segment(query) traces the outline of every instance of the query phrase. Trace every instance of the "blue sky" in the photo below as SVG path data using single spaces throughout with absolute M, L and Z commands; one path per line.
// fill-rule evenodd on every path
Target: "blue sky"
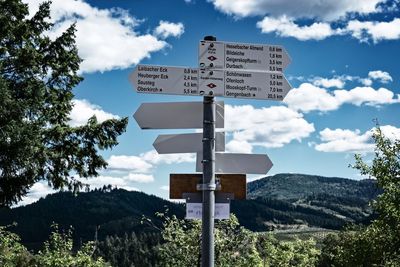
M 128 129 L 120 138 L 120 144 L 112 150 L 102 153 L 109 164 L 109 169 L 102 172 L 100 177 L 86 181 L 94 187 L 109 184 L 132 190 L 138 190 L 168 198 L 168 187 L 169 173 L 195 172 L 195 156 L 190 154 L 172 155 L 158 155 L 151 146 L 158 134 L 191 132 L 186 130 L 141 130 L 132 117 L 139 105 L 146 102 L 202 101 L 201 97 L 196 97 L 137 94 L 128 79 L 136 64 L 147 64 L 197 67 L 198 42 L 206 35 L 215 35 L 219 41 L 284 45 L 292 60 L 285 73 L 293 88 L 283 102 L 218 98 L 225 102 L 226 145 L 228 152 L 267 153 L 274 165 L 268 175 L 287 172 L 362 179 L 357 172 L 347 166 L 353 162 L 353 153 L 362 153 L 367 160 L 371 158 L 373 149 L 370 130 L 376 125 L 372 120 L 377 118 L 385 133 L 391 138 L 400 138 L 400 102 L 399 98 L 400 67 L 400 1 L 359 0 L 300 0 L 295 2 L 288 0 L 277 1 L 267 0 L 174 0 L 170 1 L 156 0 L 103 0 L 93 1 L 53 0 L 52 19 L 56 26 L 47 34 L 51 37 L 57 36 L 73 22 L 77 23 L 77 45 L 82 59 L 81 72 L 85 79 L 74 91 L 76 96 L 74 109 L 71 115 L 71 124 L 78 125 L 94 114 L 101 120 L 113 117 L 130 117 Z M 23 203 L 28 203 L 52 191 L 43 184 L 37 184 Z M 40 1 L 26 0 L 33 13 Z M 249 180 L 260 176 L 249 175 Z

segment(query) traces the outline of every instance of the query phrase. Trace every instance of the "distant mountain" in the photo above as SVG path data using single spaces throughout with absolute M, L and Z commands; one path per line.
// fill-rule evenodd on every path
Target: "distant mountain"
M 108 235 L 121 235 L 125 233 L 136 232 L 144 232 L 155 231 L 155 228 L 141 223 L 143 216 L 149 218 L 156 227 L 162 227 L 162 220 L 154 214 L 157 212 L 163 212 L 168 208 L 168 214 L 174 214 L 181 218 L 184 218 L 184 208 L 182 204 L 173 203 L 155 196 L 139 192 L 128 191 L 121 189 L 116 189 L 109 191 L 96 190 L 86 193 L 82 192 L 75 196 L 69 192 L 61 192 L 49 195 L 32 204 L 26 206 L 9 209 L 0 209 L 0 225 L 9 225 L 16 221 L 18 225 L 11 229 L 22 237 L 22 241 L 30 247 L 35 248 L 38 243 L 41 243 L 48 238 L 50 231 L 50 225 L 54 222 L 60 225 L 61 228 L 66 229 L 73 225 L 75 239 L 85 241 L 94 239 L 97 226 L 98 229 L 98 238 L 103 239 Z
M 367 179 L 359 181 L 343 178 L 318 176 L 314 175 L 294 174 L 278 174 L 276 175 L 267 177 L 248 183 L 248 198 L 266 197 L 283 200 L 296 201 L 303 198 L 321 195 L 328 195 L 351 199 L 353 198 L 367 202 L 376 197 L 378 191 L 375 184 L 375 180 Z
M 316 227 L 330 229 L 338 229 L 349 223 L 361 223 L 367 220 L 372 213 L 368 203 L 379 193 L 373 180 L 357 181 L 346 179 L 297 174 L 279 174 L 248 183 L 248 200 L 242 201 L 232 201 L 231 210 L 238 217 L 240 224 L 253 231 L 264 231 L 274 229 L 286 229 L 310 227 Z M 79 193 L 76 197 L 66 191 L 46 196 L 35 203 L 22 207 L 11 209 L 0 209 L 0 225 L 8 225 L 17 221 L 17 226 L 11 228 L 21 236 L 24 243 L 32 248 L 37 248 L 38 244 L 46 240 L 50 232 L 50 225 L 54 222 L 59 224 L 63 228 L 68 228 L 71 224 L 74 229 L 74 239 L 84 241 L 93 239 L 98 228 L 98 237 L 101 241 L 107 236 L 134 232 L 139 233 L 155 231 L 162 226 L 162 220 L 154 214 L 168 209 L 168 214 L 173 214 L 182 219 L 185 213 L 184 205 L 173 203 L 155 196 L 139 192 L 133 192 L 120 189 L 113 190 L 96 190 L 85 193 Z M 150 219 L 155 227 L 141 223 L 143 215 Z
M 366 222 L 371 218 L 372 210 L 369 204 L 380 192 L 377 187 L 375 180 L 368 179 L 359 181 L 343 178 L 298 174 L 278 174 L 273 176 L 267 177 L 248 183 L 248 198 L 254 201 L 234 203 L 233 208 L 242 224 L 249 228 L 257 230 L 311 226 L 332 229 L 339 229 L 345 225 L 351 223 L 362 223 Z M 252 217 L 256 219 L 248 222 L 240 211 L 246 210 L 246 217 Z

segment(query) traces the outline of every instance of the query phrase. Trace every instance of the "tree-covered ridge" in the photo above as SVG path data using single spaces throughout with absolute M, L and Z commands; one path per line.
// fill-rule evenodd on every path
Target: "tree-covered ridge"
M 24 244 L 31 248 L 35 248 L 45 240 L 50 232 L 50 226 L 54 222 L 63 227 L 74 226 L 74 239 L 93 240 L 97 229 L 97 236 L 99 240 L 104 240 L 108 236 L 122 236 L 126 233 L 134 232 L 138 234 L 155 229 L 141 224 L 143 214 L 152 220 L 159 228 L 163 222 L 153 214 L 169 208 L 169 214 L 173 214 L 182 219 L 185 213 L 184 205 L 172 203 L 166 200 L 140 192 L 132 192 L 121 189 L 105 189 L 79 193 L 76 197 L 67 191 L 49 195 L 35 203 L 22 207 L 10 209 L 6 208 L 0 209 L 0 225 L 7 225 L 17 221 L 17 226 L 11 229 L 20 235 Z M 241 225 L 252 231 L 265 231 L 277 229 L 298 229 L 313 227 L 337 230 L 350 223 L 362 223 L 369 218 L 371 211 L 367 204 L 368 200 L 358 197 L 356 193 L 352 197 L 337 195 L 315 195 L 309 194 L 307 198 L 287 200 L 265 197 L 261 197 L 244 201 L 231 201 L 231 210 L 237 217 Z M 275 192 L 281 192 L 281 188 L 285 188 L 286 178 L 276 180 Z M 363 181 L 372 188 L 376 185 L 370 180 Z M 349 183 L 353 185 L 354 181 L 343 179 L 343 184 Z M 318 180 L 313 182 L 314 187 L 318 187 Z
M 344 178 L 332 177 L 326 177 L 314 175 L 284 173 L 266 177 L 249 183 L 248 184 L 248 198 L 266 197 L 285 200 L 296 200 L 311 197 L 325 196 L 328 195 L 330 196 L 356 200 L 357 199 L 367 202 L 376 197 L 380 191 L 375 185 L 375 181 L 371 179 L 367 179 L 358 181 Z
M 153 231 L 155 230 L 141 223 L 143 216 L 151 218 L 156 225 L 161 226 L 163 222 L 155 216 L 155 212 L 164 211 L 167 207 L 171 214 L 175 214 L 181 218 L 184 216 L 184 210 L 182 206 L 162 199 L 158 197 L 139 192 L 132 192 L 121 189 L 115 189 L 113 190 L 96 190 L 86 193 L 80 193 L 76 196 L 69 192 L 60 192 L 55 194 L 49 195 L 35 203 L 22 207 L 11 209 L 5 208 L 0 210 L 0 225 L 8 225 L 16 221 L 17 225 L 11 229 L 21 236 L 23 243 L 33 248 L 37 248 L 37 244 L 43 243 L 50 233 L 50 227 L 53 222 L 58 224 L 61 228 L 68 229 L 71 225 L 74 229 L 74 240 L 93 240 L 97 231 L 99 240 L 103 240 L 107 235 L 123 235 L 124 233 Z

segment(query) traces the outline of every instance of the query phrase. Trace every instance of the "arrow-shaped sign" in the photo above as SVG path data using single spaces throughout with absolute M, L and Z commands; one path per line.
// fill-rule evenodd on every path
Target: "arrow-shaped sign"
M 212 90 L 215 96 L 219 96 L 235 98 L 239 98 L 258 99 L 282 101 L 292 87 L 286 79 L 283 73 L 277 72 L 244 71 L 229 70 L 201 70 L 199 76 L 199 90 L 207 93 Z M 214 78 L 211 89 L 208 82 L 204 82 L 203 75 L 208 78 L 213 77 Z M 208 74 L 206 73 L 212 73 L 212 76 Z
M 247 70 L 272 71 L 282 72 L 290 63 L 290 58 L 287 52 L 282 46 L 276 45 L 247 44 L 245 43 L 230 43 L 214 41 L 200 41 L 199 48 L 199 68 L 206 68 L 216 69 Z
M 265 174 L 271 169 L 273 165 L 271 161 L 267 155 L 263 154 L 250 154 L 228 153 L 215 153 L 215 173 L 235 173 L 258 174 Z M 202 161 L 203 157 L 201 152 L 197 153 L 196 166 L 196 172 L 202 172 L 203 166 Z
M 154 147 L 159 154 L 182 153 L 194 153 L 202 151 L 203 141 L 202 143 L 203 133 L 189 133 L 187 134 L 175 134 L 159 135 L 153 144 Z M 216 132 L 216 141 L 215 146 L 216 150 L 221 152 L 225 151 L 225 132 Z
M 203 128 L 203 102 L 169 102 L 167 103 L 142 103 L 133 116 L 142 129 L 180 129 Z M 224 128 L 224 102 L 216 102 L 216 128 Z

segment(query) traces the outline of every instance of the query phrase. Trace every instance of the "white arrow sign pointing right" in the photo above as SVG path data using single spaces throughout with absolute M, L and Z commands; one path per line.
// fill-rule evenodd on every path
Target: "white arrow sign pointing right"
M 263 154 L 250 154 L 228 153 L 215 153 L 215 173 L 232 173 L 255 174 L 266 174 L 271 169 L 273 165 L 271 161 L 267 155 Z M 203 166 L 202 161 L 203 157 L 202 153 L 197 153 L 196 166 L 196 172 L 202 172 Z

